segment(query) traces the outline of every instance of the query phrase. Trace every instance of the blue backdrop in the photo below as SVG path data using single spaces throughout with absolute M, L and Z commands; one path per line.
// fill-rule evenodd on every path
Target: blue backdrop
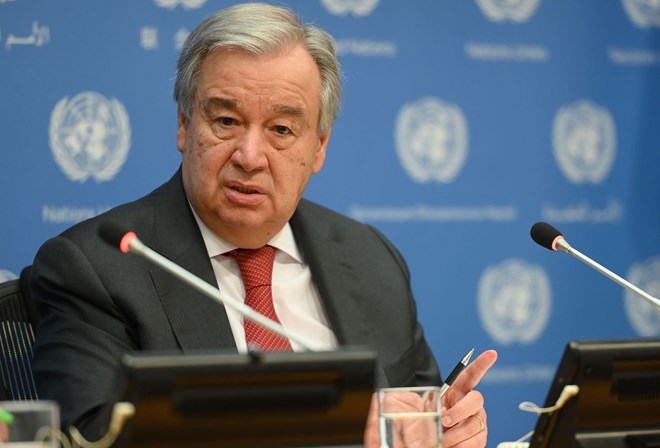
M 395 242 L 409 262 L 420 313 L 429 340 L 445 373 L 472 347 L 498 349 L 501 358 L 480 386 L 488 401 L 492 447 L 502 440 L 515 440 L 533 427 L 536 417 L 516 410 L 523 400 L 542 402 L 565 343 L 572 339 L 660 337 L 660 313 L 574 259 L 536 246 L 529 238 L 530 225 L 542 219 L 559 227 L 574 246 L 658 297 L 660 293 L 660 5 L 649 0 L 291 0 L 284 3 L 335 35 L 345 74 L 345 97 L 323 171 L 312 179 L 307 197 L 379 228 Z M 3 205 L 0 280 L 11 278 L 30 262 L 42 242 L 78 221 L 146 193 L 170 177 L 180 162 L 175 145 L 176 109 L 171 94 L 178 50 L 187 33 L 208 14 L 234 2 L 215 0 L 0 0 L 0 121 L 1 125 L 0 188 Z

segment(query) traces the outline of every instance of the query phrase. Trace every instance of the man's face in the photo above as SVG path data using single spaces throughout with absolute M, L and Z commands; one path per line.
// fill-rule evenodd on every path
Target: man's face
M 228 242 L 246 248 L 263 246 L 288 222 L 295 209 L 311 175 L 319 171 L 324 162 L 330 131 L 318 136 L 320 77 L 318 69 L 312 58 L 303 48 L 296 46 L 276 55 L 258 56 L 239 50 L 218 50 L 208 54 L 202 64 L 190 120 L 179 110 L 177 145 L 183 156 L 183 182 L 188 197 L 198 215 L 215 233 Z

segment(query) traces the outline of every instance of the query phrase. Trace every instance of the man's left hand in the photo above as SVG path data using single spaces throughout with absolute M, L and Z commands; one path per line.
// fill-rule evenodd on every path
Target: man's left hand
M 442 419 L 443 423 L 443 448 L 484 448 L 486 444 L 488 431 L 487 422 L 487 416 L 484 406 L 484 399 L 481 393 L 474 389 L 497 359 L 497 351 L 489 350 L 479 356 L 463 370 L 443 397 Z M 380 448 L 379 434 L 378 405 L 377 395 L 373 394 L 365 431 L 364 444 L 366 448 Z
M 488 430 L 487 421 L 487 414 L 484 407 L 484 399 L 482 394 L 474 389 L 488 370 L 490 369 L 497 359 L 497 352 L 489 349 L 480 355 L 460 373 L 452 385 L 447 391 L 443 398 L 442 420 L 443 424 L 443 448 L 482 448 L 486 446 Z

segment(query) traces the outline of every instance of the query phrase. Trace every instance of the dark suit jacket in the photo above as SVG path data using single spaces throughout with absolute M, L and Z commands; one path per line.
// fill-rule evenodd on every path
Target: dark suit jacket
M 63 428 L 74 424 L 93 437 L 101 428 L 97 417 L 101 409 L 118 399 L 115 383 L 121 354 L 136 350 L 163 350 L 236 349 L 224 307 L 135 255 L 125 255 L 101 241 L 96 232 L 101 221 L 112 220 L 134 230 L 145 244 L 211 284 L 216 282 L 204 243 L 185 196 L 179 171 L 172 179 L 142 199 L 115 208 L 104 214 L 75 226 L 45 243 L 36 256 L 32 272 L 33 297 L 42 316 L 36 335 L 34 370 L 41 399 L 53 399 L 60 403 Z M 377 351 L 380 366 L 376 381 L 378 386 L 438 384 L 440 380 L 436 363 L 419 326 L 405 262 L 395 248 L 374 228 L 349 219 L 303 199 L 290 222 L 297 242 L 309 266 L 331 324 L 340 344 L 367 346 Z

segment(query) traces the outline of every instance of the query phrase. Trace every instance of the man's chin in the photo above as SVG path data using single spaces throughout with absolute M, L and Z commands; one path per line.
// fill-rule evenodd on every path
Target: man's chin
M 217 225 L 208 225 L 214 233 L 227 242 L 244 248 L 253 247 L 260 247 L 267 243 L 287 222 L 278 225 L 273 222 L 265 220 L 262 214 L 249 211 L 244 211 L 239 213 L 224 213 L 218 216 Z

